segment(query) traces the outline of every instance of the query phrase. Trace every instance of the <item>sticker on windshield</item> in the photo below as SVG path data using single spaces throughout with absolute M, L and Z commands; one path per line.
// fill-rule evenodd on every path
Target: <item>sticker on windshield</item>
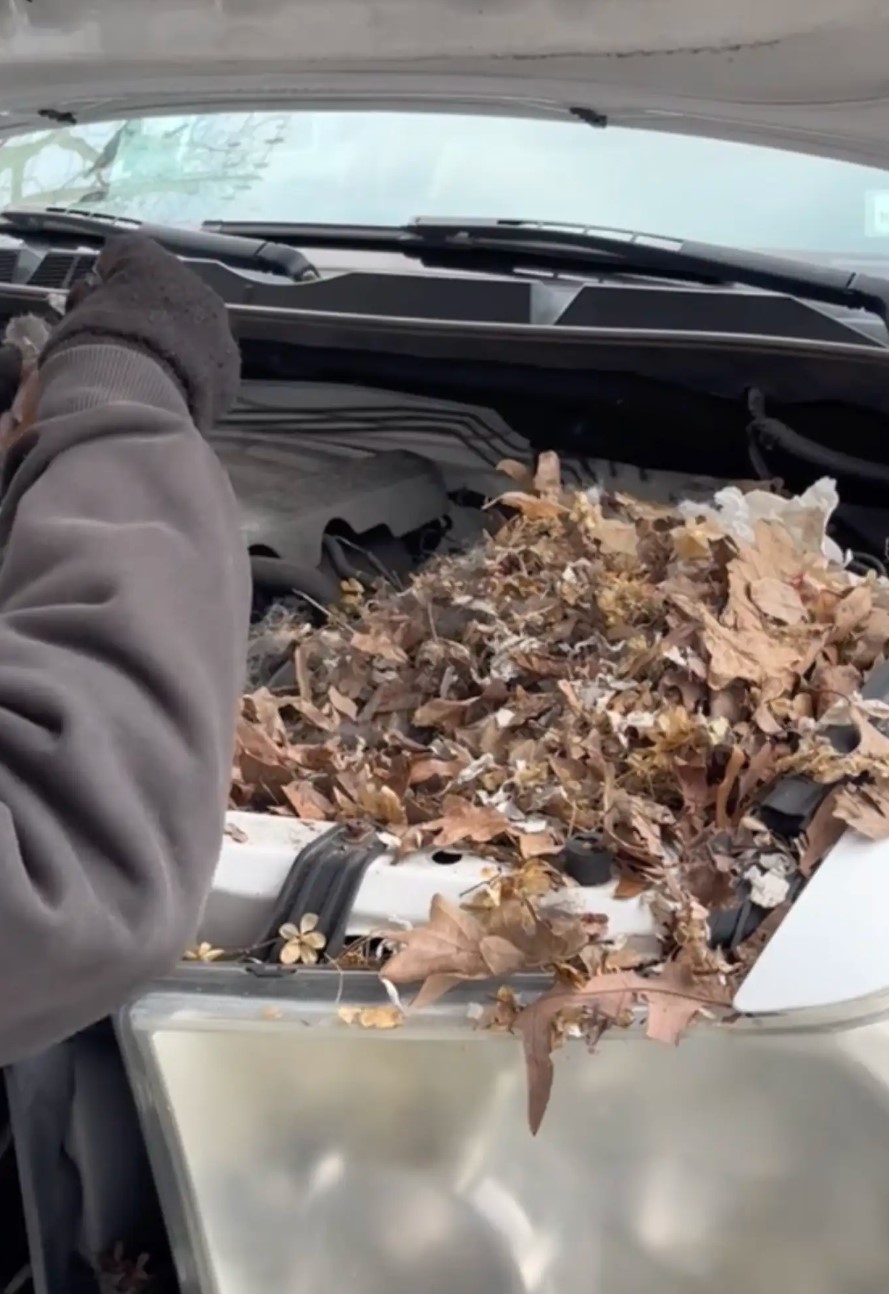
M 889 190 L 874 190 L 866 193 L 866 237 L 889 237 Z

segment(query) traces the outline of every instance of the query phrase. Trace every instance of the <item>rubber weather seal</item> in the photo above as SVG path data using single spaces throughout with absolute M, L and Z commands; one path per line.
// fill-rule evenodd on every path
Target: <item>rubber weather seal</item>
M 284 941 L 278 933 L 283 925 L 292 924 L 297 926 L 306 915 L 312 914 L 318 918 L 317 930 L 326 937 L 325 951 L 330 956 L 336 956 L 342 951 L 347 933 L 347 922 L 368 866 L 385 851 L 385 846 L 376 838 L 357 842 L 349 838 L 346 826 L 336 826 L 303 848 L 294 859 L 262 941 L 266 965 L 277 963 Z

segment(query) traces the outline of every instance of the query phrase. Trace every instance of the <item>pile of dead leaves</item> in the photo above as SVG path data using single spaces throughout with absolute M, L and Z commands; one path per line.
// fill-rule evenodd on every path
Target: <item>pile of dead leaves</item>
M 606 1024 L 627 1020 L 633 1007 L 647 1006 L 649 1034 L 672 1040 L 703 1006 L 726 1003 L 762 940 L 724 956 L 710 948 L 708 919 L 743 893 L 780 914 L 795 876 L 809 873 L 847 824 L 871 838 L 889 836 L 889 706 L 862 698 L 863 679 L 883 659 L 889 639 L 889 583 L 876 575 L 857 576 L 825 553 L 823 516 L 802 501 L 751 512 L 741 533 L 714 509 L 674 509 L 562 489 L 556 458 L 544 455 L 533 481 L 508 464 L 517 487 L 497 502 L 510 516 L 496 534 L 476 549 L 426 566 L 405 593 L 386 593 L 335 612 L 321 629 L 294 622 L 278 627 L 279 646 L 292 645 L 296 682 L 284 695 L 261 691 L 244 698 L 232 792 L 232 805 L 375 829 L 400 857 L 420 847 L 470 850 L 499 864 L 490 885 L 459 910 L 438 903 L 427 927 L 392 935 L 399 948 L 384 971 L 393 983 L 425 981 L 425 1000 L 457 980 L 480 979 L 532 968 L 556 970 L 552 992 L 513 1018 L 501 998 L 496 1017 L 521 1031 L 537 1076 L 534 1122 L 540 1119 L 551 1045 L 569 1021 L 592 1037 Z M 657 950 L 610 941 L 606 921 L 541 915 L 538 900 L 569 884 L 560 868 L 564 844 L 581 833 L 612 853 L 618 895 L 650 894 L 661 932 Z M 804 775 L 825 789 L 805 837 L 789 840 L 772 833 L 758 810 L 771 785 L 787 775 Z

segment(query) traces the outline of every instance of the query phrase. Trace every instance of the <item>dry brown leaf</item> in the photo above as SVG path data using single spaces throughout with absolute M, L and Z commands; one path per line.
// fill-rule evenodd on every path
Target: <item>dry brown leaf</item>
M 286 734 L 284 725 L 281 719 L 279 702 L 268 689 L 262 688 L 243 699 L 242 714 L 256 729 L 264 733 L 278 746 L 286 744 Z
M 723 777 L 716 794 L 716 807 L 715 818 L 717 829 L 724 830 L 728 828 L 730 824 L 728 809 L 728 802 L 746 760 L 745 752 L 739 746 L 733 746 L 730 752 Z
M 632 524 L 615 519 L 602 519 L 596 523 L 593 533 L 595 538 L 605 551 L 632 557 L 638 556 L 639 538 L 636 527 Z
M 429 1005 L 460 981 L 507 977 L 517 972 L 556 965 L 575 957 L 588 939 L 582 923 L 574 918 L 557 916 L 546 921 L 525 901 L 512 898 L 489 910 L 477 909 L 487 920 L 436 896 L 432 902 L 429 923 L 413 929 L 388 931 L 386 937 L 400 949 L 384 966 L 383 975 L 394 984 L 423 983 L 414 1006 Z
M 799 593 L 793 586 L 771 576 L 765 576 L 751 582 L 749 589 L 751 599 L 758 609 L 772 619 L 788 625 L 800 624 L 806 617 L 806 610 Z
M 460 761 L 435 758 L 418 759 L 411 766 L 409 776 L 409 785 L 416 786 L 438 778 L 448 783 L 461 772 L 463 765 Z
M 516 969 L 538 969 L 568 962 L 580 952 L 587 942 L 588 934 L 582 922 L 574 917 L 555 914 L 545 919 L 526 901 L 519 899 L 507 899 L 490 916 L 488 938 L 497 937 L 510 945 L 519 958 Z
M 822 535 L 819 528 L 820 524 L 816 517 L 806 547 L 800 548 L 795 537 L 779 520 L 758 520 L 754 526 L 755 539 L 753 545 L 740 545 L 737 562 L 732 564 L 746 572 L 746 578 L 750 580 L 760 577 L 773 577 L 792 584 L 805 576 L 823 570 L 826 564 L 821 552 Z
M 473 697 L 468 699 L 458 700 L 443 698 L 435 698 L 427 702 L 416 710 L 413 716 L 413 722 L 417 727 L 441 729 L 445 731 L 453 731 L 468 722 L 472 711 L 480 706 L 481 698 Z
M 861 687 L 861 672 L 852 665 L 844 665 L 820 663 L 813 672 L 811 685 L 815 698 L 814 716 L 819 718 L 841 699 L 852 697 Z
M 458 797 L 449 796 L 445 798 L 443 818 L 429 825 L 437 830 L 434 843 L 437 848 L 446 849 L 453 845 L 467 843 L 487 843 L 510 832 L 510 821 L 497 809 L 475 805 Z
M 511 1032 L 520 1011 L 520 1006 L 513 989 L 508 986 L 501 986 L 497 993 L 494 1003 L 483 1011 L 478 1023 L 479 1027 L 494 1032 Z
M 807 654 L 798 644 L 785 642 L 771 637 L 765 632 L 749 628 L 741 630 L 723 625 L 713 616 L 702 609 L 700 613 L 704 624 L 703 644 L 709 657 L 708 678 L 711 686 L 719 689 L 728 687 L 738 679 L 758 685 L 800 670 Z
M 297 646 L 294 653 L 294 669 L 300 698 L 310 702 L 312 698 L 312 677 L 310 667 L 310 650 L 308 644 L 303 643 Z
M 314 703 L 297 698 L 293 698 L 291 703 L 308 722 L 316 728 L 325 732 L 331 732 L 335 731 L 338 721 L 328 716 Z
M 683 562 L 695 562 L 710 561 L 712 557 L 712 544 L 725 540 L 722 532 L 710 522 L 690 520 L 671 531 L 671 538 L 676 556 Z
M 528 465 L 516 460 L 506 459 L 497 463 L 497 472 L 508 477 L 519 485 L 524 492 L 531 493 L 534 489 L 534 473 Z
M 775 762 L 780 749 L 770 744 L 765 744 L 758 747 L 750 757 L 746 768 L 740 776 L 738 791 L 738 807 L 742 810 L 753 794 L 761 791 L 766 784 L 773 780 Z
M 341 1007 L 338 1011 L 338 1018 L 348 1025 L 356 1025 L 369 1030 L 388 1030 L 400 1027 L 404 1022 L 405 1018 L 403 1013 L 396 1005 L 381 1005 L 373 1007 Z
M 480 941 L 479 948 L 487 973 L 494 978 L 508 977 L 522 969 L 526 964 L 523 952 L 505 937 L 495 934 L 486 934 Z
M 352 720 L 356 720 L 358 713 L 358 708 L 353 700 L 338 690 L 335 686 L 331 686 L 328 691 L 328 696 L 331 704 L 334 710 Z
M 615 899 L 622 900 L 634 899 L 647 892 L 651 889 L 651 882 L 639 876 L 621 875 L 618 879 L 614 892 Z
M 889 610 L 882 607 L 875 607 L 868 619 L 860 628 L 854 641 L 846 644 L 846 649 L 853 664 L 860 669 L 867 669 L 885 657 L 889 641 Z
M 283 759 L 283 749 L 255 720 L 251 721 L 242 717 L 237 724 L 236 739 L 239 751 L 250 755 L 258 762 L 268 763 L 271 767 L 277 764 Z
M 515 839 L 521 858 L 526 860 L 559 854 L 564 846 L 549 832 L 523 833 L 519 832 Z
M 708 1005 L 723 1005 L 724 994 L 714 995 L 699 991 L 693 993 L 675 988 L 671 983 L 645 978 L 632 972 L 615 972 L 596 976 L 582 987 L 568 987 L 557 984 L 519 1014 L 516 1025 L 523 1038 L 528 1078 L 528 1116 L 532 1135 L 538 1131 L 548 1104 L 553 1080 L 553 1064 L 551 1055 L 554 1023 L 561 1012 L 581 1007 L 593 1008 L 608 1020 L 620 1019 L 631 1004 L 641 998 L 651 1004 L 654 998 L 666 996 L 677 997 L 683 1004 L 683 1013 L 689 1013 L 694 1003 L 694 1015 Z M 659 1007 L 655 1019 L 655 1034 L 667 1036 L 677 1016 L 669 1022 L 665 1020 L 663 1010 Z
M 831 637 L 833 641 L 839 642 L 849 637 L 851 633 L 865 623 L 869 618 L 873 609 L 873 595 L 870 585 L 862 584 L 854 589 L 838 603 L 834 611 Z
M 615 843 L 631 850 L 641 851 L 646 859 L 659 860 L 665 856 L 665 843 L 661 828 L 673 825 L 674 819 L 670 810 L 649 800 L 618 790 L 611 797 L 611 802 L 604 815 L 603 824 L 607 833 Z
M 527 519 L 534 521 L 554 520 L 567 515 L 568 510 L 564 505 L 554 500 L 514 491 L 503 494 L 495 501 L 497 505 L 513 509 Z
M 564 885 L 564 875 L 554 866 L 546 862 L 544 858 L 539 857 L 527 860 L 513 870 L 501 873 L 499 879 L 501 898 L 517 898 L 526 904 L 543 896 L 550 894 Z
M 702 1001 L 699 995 L 702 990 L 701 984 L 696 983 L 691 975 L 674 962 L 667 965 L 662 972 L 651 981 L 657 990 L 644 994 L 648 1007 L 645 1030 L 648 1039 L 676 1047 L 685 1032 L 706 1005 L 725 1006 L 730 998 L 722 986 L 716 984 L 710 991 L 709 1003 Z
M 713 801 L 716 789 L 710 784 L 706 764 L 702 762 L 693 762 L 677 759 L 673 764 L 686 808 L 694 812 L 706 809 Z
M 236 791 L 239 787 L 258 787 L 267 792 L 287 784 L 292 780 L 292 772 L 288 766 L 286 753 L 261 727 L 251 725 L 246 719 L 241 719 L 237 726 L 233 784 Z
M 281 793 L 298 817 L 306 821 L 330 821 L 335 815 L 335 805 L 309 782 L 292 782 L 281 788 Z
M 387 938 L 400 949 L 385 964 L 385 977 L 394 984 L 410 984 L 424 981 L 424 987 L 417 999 L 417 1005 L 428 1004 L 461 980 L 484 978 L 490 973 L 481 952 L 481 941 L 484 936 L 484 928 L 472 914 L 449 903 L 446 899 L 437 895 L 432 900 L 429 923 L 409 930 L 394 930 L 387 932 Z
M 542 498 L 558 499 L 561 491 L 561 469 L 558 455 L 552 451 L 545 451 L 539 455 L 536 471 L 534 477 L 534 489 Z
M 365 655 L 379 659 L 396 666 L 405 664 L 408 658 L 403 649 L 383 633 L 363 632 L 355 632 L 351 634 L 350 643 L 355 650 Z
M 364 782 L 358 789 L 358 802 L 368 815 L 377 821 L 392 826 L 406 825 L 407 821 L 404 804 L 393 788 L 385 785 L 381 786 L 370 782 Z

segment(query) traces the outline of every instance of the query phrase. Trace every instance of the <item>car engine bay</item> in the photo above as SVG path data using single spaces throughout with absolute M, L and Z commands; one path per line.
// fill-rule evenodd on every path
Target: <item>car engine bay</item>
M 254 580 L 253 633 L 248 656 L 249 686 L 277 686 L 286 667 L 275 625 L 296 613 L 316 623 L 353 584 L 403 587 L 426 561 L 479 544 L 497 524 L 496 500 L 511 481 L 499 468 L 506 459 L 532 466 L 543 451 L 556 450 L 566 483 L 669 505 L 688 499 L 706 500 L 725 485 L 779 480 L 794 494 L 824 475 L 835 477 L 842 501 L 832 535 L 860 567 L 883 570 L 889 526 L 885 500 L 889 477 L 889 409 L 882 348 L 865 347 L 847 363 L 822 364 L 820 355 L 758 357 L 754 342 L 711 365 L 681 346 L 663 346 L 659 359 L 625 353 L 613 363 L 578 342 L 570 363 L 549 364 L 546 354 L 522 364 L 510 338 L 498 341 L 499 359 L 472 357 L 473 339 L 462 339 L 447 358 L 242 339 L 245 377 L 237 404 L 210 437 L 239 499 Z M 10 1074 L 7 1086 L 22 1106 L 40 1089 L 39 1116 L 15 1132 L 15 1146 L 29 1191 L 26 1210 L 45 1228 L 53 1288 L 94 1290 L 93 1272 L 83 1270 L 82 1254 L 124 1239 L 128 1253 L 150 1252 L 159 1273 L 150 1289 L 176 1290 L 162 1215 L 116 1043 L 106 1023 Z M 13 1237 L 0 1279 L 17 1281 L 28 1263 L 10 1121 L 0 1144 L 0 1207 Z M 121 1147 L 120 1161 L 107 1153 L 108 1142 Z

